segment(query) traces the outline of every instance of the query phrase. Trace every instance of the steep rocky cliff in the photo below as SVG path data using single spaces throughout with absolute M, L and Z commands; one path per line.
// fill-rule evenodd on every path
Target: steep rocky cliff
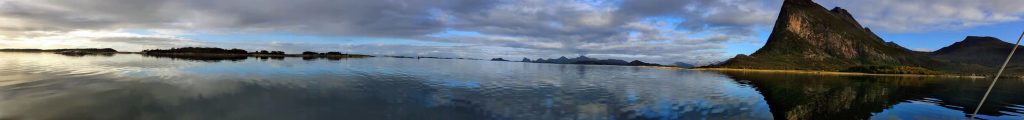
M 739 55 L 715 67 L 745 68 L 760 69 L 787 69 L 810 70 L 825 70 L 836 71 L 855 66 L 872 66 L 883 65 L 906 66 L 925 66 L 931 64 L 943 64 L 939 62 L 890 42 L 886 42 L 866 28 L 862 27 L 849 12 L 844 9 L 837 7 L 830 10 L 826 9 L 820 5 L 809 0 L 785 0 L 774 28 L 767 41 L 765 46 L 749 56 Z

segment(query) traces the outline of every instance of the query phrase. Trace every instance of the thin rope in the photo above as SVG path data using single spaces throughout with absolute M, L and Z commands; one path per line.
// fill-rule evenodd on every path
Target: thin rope
M 1024 38 L 1024 33 L 1023 31 L 1020 37 L 1019 37 L 1010 53 L 1000 68 L 995 77 L 988 88 L 978 105 L 974 110 L 970 118 L 972 120 L 976 117 L 982 106 L 985 102 L 992 89 L 1003 72 L 1015 52 L 1017 48 L 1020 44 L 1022 38 Z

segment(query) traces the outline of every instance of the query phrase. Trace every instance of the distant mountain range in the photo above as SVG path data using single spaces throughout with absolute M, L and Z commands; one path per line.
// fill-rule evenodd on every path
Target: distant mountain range
M 810 0 L 785 0 L 773 30 L 764 46 L 749 56 L 745 55 L 739 55 L 718 65 L 713 65 L 708 67 L 728 68 L 761 69 L 812 70 L 862 72 L 869 69 L 890 69 L 888 70 L 868 70 L 872 73 L 898 74 L 903 73 L 930 73 L 936 71 L 940 73 L 969 74 L 992 74 L 996 67 L 1000 65 L 1013 45 L 992 37 L 983 37 L 969 36 L 963 41 L 933 52 L 920 52 L 907 49 L 892 42 L 886 42 L 875 34 L 871 30 L 860 25 L 847 10 L 837 7 L 829 10 Z M 1010 71 L 1019 74 L 1023 67 L 1014 66 Z M 1022 59 L 1014 59 L 1016 63 L 1024 62 Z
M 584 56 L 580 56 L 575 58 L 568 58 L 564 56 L 559 57 L 561 58 L 551 59 L 547 59 L 539 58 L 535 60 L 531 60 L 527 58 L 523 58 L 520 62 L 544 63 L 563 64 L 576 64 L 599 65 L 612 65 L 635 66 L 661 66 L 663 65 L 652 63 L 647 63 L 639 60 L 635 60 L 628 62 L 623 60 L 613 59 L 600 59 L 592 58 Z M 498 57 L 494 59 L 499 59 Z

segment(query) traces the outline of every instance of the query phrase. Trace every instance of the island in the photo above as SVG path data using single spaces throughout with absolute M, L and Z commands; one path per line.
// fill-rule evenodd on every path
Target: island
M 535 60 L 531 60 L 528 58 L 523 58 L 522 60 L 517 62 L 539 63 L 560 64 L 571 64 L 592 65 L 608 65 L 631 66 L 647 66 L 670 67 L 675 67 L 670 65 L 662 65 L 653 63 L 649 63 L 637 60 L 635 60 L 628 62 L 624 60 L 612 59 L 600 59 L 587 57 L 582 55 L 575 58 L 568 58 L 564 56 L 557 58 L 547 59 L 539 58 Z M 502 58 L 494 58 L 490 61 L 509 61 Z
M 0 49 L 0 52 L 46 52 L 59 54 L 71 56 L 78 56 L 95 55 L 110 56 L 116 53 L 118 53 L 118 51 L 111 48 L 73 48 L 71 49 Z
M 354 54 L 347 54 L 339 52 L 329 52 L 321 53 L 309 51 L 306 51 L 301 54 L 287 54 L 282 51 L 272 51 L 262 50 L 251 52 L 240 49 L 228 49 L 209 47 L 181 47 L 183 48 L 160 49 L 144 50 L 139 53 L 145 56 L 160 57 L 195 60 L 241 60 L 250 57 L 255 57 L 261 59 L 274 59 L 279 60 L 288 57 L 301 57 L 305 60 L 323 59 L 334 60 L 345 58 L 375 57 L 370 55 Z

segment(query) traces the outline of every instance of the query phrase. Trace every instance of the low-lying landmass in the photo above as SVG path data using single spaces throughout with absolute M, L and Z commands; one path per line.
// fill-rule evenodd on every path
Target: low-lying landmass
M 229 60 L 234 61 L 247 59 L 249 57 L 255 57 L 261 59 L 282 59 L 285 57 L 301 57 L 305 60 L 323 59 L 334 60 L 345 58 L 375 57 L 370 55 L 356 54 L 350 54 L 339 52 L 326 52 L 322 53 L 309 51 L 306 51 L 301 54 L 287 54 L 282 51 L 271 51 L 263 50 L 251 52 L 240 49 L 228 49 L 209 47 L 181 47 L 183 48 L 157 49 L 144 50 L 140 52 L 119 52 L 111 48 L 87 48 L 65 49 L 0 49 L 0 52 L 40 52 L 53 53 L 71 56 L 98 55 L 110 56 L 117 53 L 125 53 L 140 54 L 149 57 L 160 57 L 176 59 L 207 61 L 212 61 Z
M 492 58 L 491 61 L 508 61 L 510 60 L 506 60 L 502 58 Z
M 144 50 L 139 53 L 145 56 L 178 58 L 182 59 L 203 60 L 240 60 L 249 57 L 256 57 L 262 59 L 282 59 L 285 57 L 301 57 L 305 60 L 324 59 L 334 60 L 344 58 L 351 58 L 374 57 L 370 55 L 354 54 L 347 54 L 339 52 L 329 52 L 321 53 L 309 51 L 306 51 L 301 54 L 287 54 L 282 51 L 271 51 L 263 50 L 251 52 L 239 49 L 227 49 L 207 47 L 185 47 L 181 48 L 174 48 L 163 50 L 164 49 Z
M 119 52 L 111 48 L 74 48 L 72 49 L 0 49 L 0 52 L 48 52 L 65 55 L 72 56 L 98 55 L 109 56 Z
M 523 58 L 520 62 L 540 63 L 561 64 L 572 64 L 595 65 L 609 65 L 632 66 L 660 66 L 673 67 L 668 65 L 662 65 L 653 63 L 649 63 L 637 60 L 635 60 L 628 62 L 624 60 L 612 59 L 602 59 L 590 58 L 585 56 L 581 56 L 574 58 L 568 58 L 563 56 L 556 59 L 547 59 L 539 58 L 535 60 L 531 60 L 528 58 Z M 509 61 L 502 58 L 494 58 L 490 61 Z
M 762 69 L 748 69 L 726 68 L 712 68 L 703 67 L 699 68 L 685 69 L 687 70 L 708 71 L 731 72 L 746 72 L 769 73 L 794 74 L 806 74 L 829 75 L 833 75 L 856 76 L 895 76 L 918 77 L 945 77 L 968 78 L 984 78 L 987 76 L 969 75 L 945 74 L 900 74 L 878 73 L 850 72 L 836 71 L 807 70 L 784 70 Z
M 73 48 L 69 49 L 0 49 L 0 52 L 63 52 L 67 51 L 84 52 L 98 52 L 96 53 L 105 52 L 110 52 L 114 53 L 119 52 L 111 48 Z

